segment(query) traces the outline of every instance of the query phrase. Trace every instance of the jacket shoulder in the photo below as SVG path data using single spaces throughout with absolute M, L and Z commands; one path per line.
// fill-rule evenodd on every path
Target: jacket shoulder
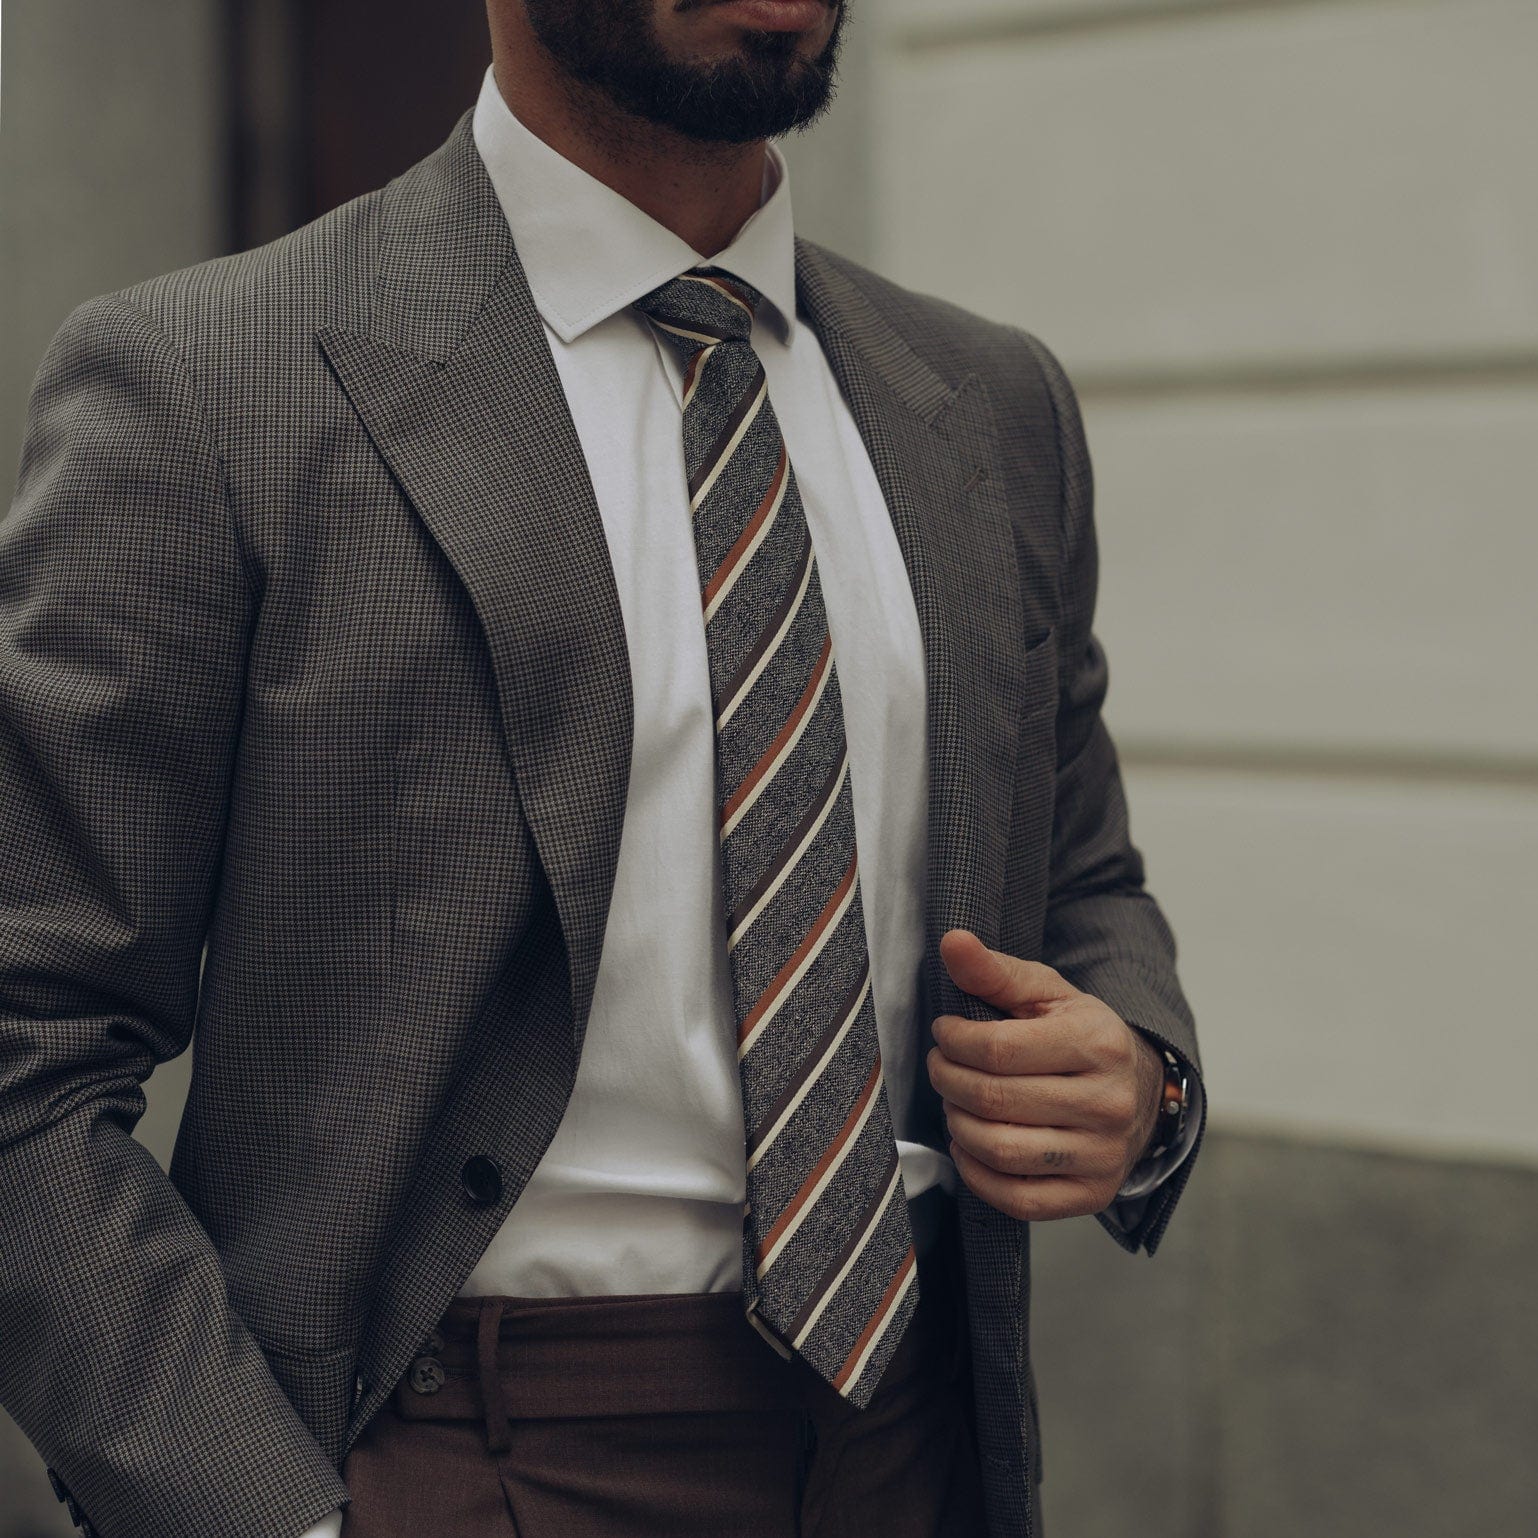
M 1050 374 L 1061 371 L 1056 359 L 1035 334 L 1017 325 L 991 319 L 941 296 L 908 287 L 848 257 L 811 242 L 804 243 L 879 313 L 919 356 L 945 378 L 958 379 L 973 371 L 981 374 L 990 386 L 1047 395 L 1051 392 Z
M 955 384 L 975 373 L 986 388 L 1001 433 L 1012 439 L 1046 443 L 1055 458 L 1059 441 L 1083 433 L 1076 395 L 1056 355 L 1036 334 L 1017 325 L 990 319 L 943 297 L 907 287 L 847 257 L 806 241 L 811 251 L 884 320 L 909 348 L 941 377 Z
M 285 235 L 257 247 L 200 262 L 119 289 L 85 306 L 126 306 L 143 313 L 198 374 L 201 364 L 232 361 L 243 347 L 255 344 L 279 352 L 289 340 L 307 345 L 315 330 L 325 325 L 358 326 L 367 322 L 379 245 L 380 206 L 385 189 L 377 189 L 352 200 Z

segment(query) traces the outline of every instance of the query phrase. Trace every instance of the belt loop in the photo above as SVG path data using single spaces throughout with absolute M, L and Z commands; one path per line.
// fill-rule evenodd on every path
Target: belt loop
M 479 1383 L 485 1422 L 487 1449 L 493 1452 L 506 1451 L 510 1445 L 507 1414 L 502 1395 L 497 1359 L 497 1350 L 504 1299 L 496 1295 L 485 1295 L 482 1300 L 478 1316 L 477 1333 L 477 1359 Z

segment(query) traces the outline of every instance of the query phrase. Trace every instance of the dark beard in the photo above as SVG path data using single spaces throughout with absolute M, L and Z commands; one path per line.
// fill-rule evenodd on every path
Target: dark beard
M 830 104 L 836 80 L 836 60 L 848 5 L 842 5 L 826 45 L 813 61 L 797 58 L 795 32 L 747 31 L 741 55 L 708 65 L 682 64 L 666 54 L 651 25 L 649 0 L 524 0 L 536 38 L 575 81 L 599 91 L 623 111 L 701 141 L 748 143 L 809 126 Z

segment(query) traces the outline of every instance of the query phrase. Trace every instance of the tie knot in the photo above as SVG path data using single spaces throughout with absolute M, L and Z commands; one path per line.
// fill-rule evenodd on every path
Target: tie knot
M 634 307 L 656 324 L 671 343 L 688 356 L 703 346 L 725 341 L 746 341 L 750 338 L 753 316 L 762 295 L 748 283 L 723 269 L 700 265 L 650 291 L 634 302 Z

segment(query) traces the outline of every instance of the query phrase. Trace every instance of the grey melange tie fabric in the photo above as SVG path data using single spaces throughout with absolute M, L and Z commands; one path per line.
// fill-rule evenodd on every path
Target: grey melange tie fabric
M 685 367 L 683 436 L 716 725 L 716 787 L 729 961 L 738 1027 L 738 1058 L 745 1120 L 748 1200 L 744 1215 L 744 1301 L 750 1320 L 784 1354 L 797 1353 L 852 1404 L 866 1406 L 918 1303 L 917 1263 L 882 1075 L 859 882 L 849 769 L 840 694 L 810 531 L 750 332 L 760 293 L 728 271 L 701 265 L 649 292 L 634 305 L 680 353 Z

